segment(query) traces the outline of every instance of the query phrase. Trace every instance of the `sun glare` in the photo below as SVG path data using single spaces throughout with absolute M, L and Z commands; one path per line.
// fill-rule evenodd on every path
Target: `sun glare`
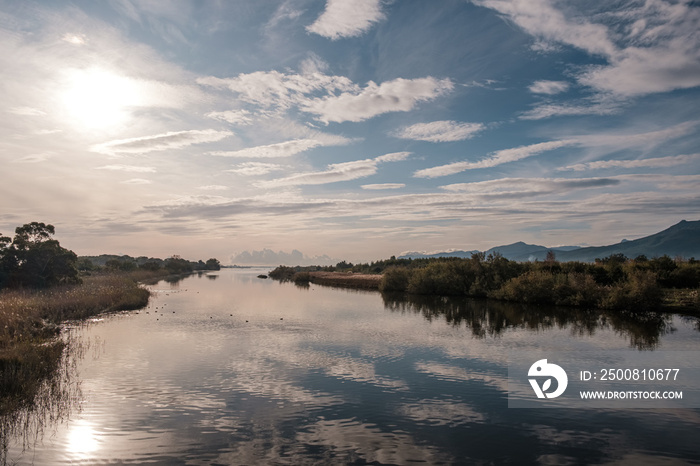
M 137 81 L 102 69 L 89 69 L 87 70 L 72 70 L 67 73 L 66 87 L 61 96 L 61 102 L 74 126 L 83 129 L 104 129 L 126 123 L 131 115 L 131 108 L 138 105 L 142 102 L 143 96 Z
M 98 436 L 91 424 L 85 421 L 77 420 L 70 428 L 68 436 L 67 451 L 75 455 L 83 456 L 96 451 L 100 447 L 99 443 Z

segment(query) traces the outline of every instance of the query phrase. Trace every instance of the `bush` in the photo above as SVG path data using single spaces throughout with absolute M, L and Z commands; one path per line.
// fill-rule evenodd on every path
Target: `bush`
M 379 287 L 379 291 L 394 291 L 405 292 L 408 288 L 409 282 L 413 273 L 410 269 L 403 267 L 394 267 L 396 266 L 386 269 L 382 277 Z
M 653 272 L 636 270 L 629 273 L 627 281 L 608 287 L 607 292 L 600 304 L 601 307 L 609 309 L 623 309 L 631 311 L 645 311 L 657 309 L 660 305 L 662 301 L 662 295 L 661 290 L 657 282 L 656 276 Z

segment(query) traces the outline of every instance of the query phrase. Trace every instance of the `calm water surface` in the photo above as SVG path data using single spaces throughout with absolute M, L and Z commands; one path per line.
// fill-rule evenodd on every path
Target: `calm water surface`
M 547 310 L 480 301 L 437 299 L 416 300 L 314 286 L 307 288 L 255 278 L 262 271 L 226 269 L 211 275 L 193 276 L 175 284 L 159 282 L 148 309 L 106 317 L 72 332 L 80 350 L 75 370 L 79 384 L 72 414 L 61 422 L 47 423 L 43 434 L 23 451 L 21 440 L 12 441 L 8 454 L 9 463 L 60 464 L 138 463 L 161 464 L 406 464 L 411 463 L 462 464 L 686 464 L 700 461 L 700 410 L 507 409 L 507 362 L 509 349 L 560 351 L 615 349 L 638 351 L 700 349 L 698 321 L 677 316 L 639 318 L 556 309 Z

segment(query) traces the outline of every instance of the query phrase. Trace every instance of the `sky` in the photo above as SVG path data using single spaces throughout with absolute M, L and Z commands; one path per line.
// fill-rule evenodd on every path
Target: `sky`
M 0 2 L 0 233 L 11 236 L 17 226 L 34 221 L 54 224 L 59 242 L 80 255 L 121 254 L 198 259 L 217 258 L 224 264 L 257 261 L 371 261 L 410 251 L 481 250 L 518 241 L 548 246 L 609 244 L 653 234 L 682 220 L 700 220 L 700 4 L 688 0 L 591 1 L 521 0 L 267 0 L 191 1 L 129 0 Z

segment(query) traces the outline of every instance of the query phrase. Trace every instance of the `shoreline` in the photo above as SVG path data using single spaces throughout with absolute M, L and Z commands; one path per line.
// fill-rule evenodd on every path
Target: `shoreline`
M 304 277 L 293 280 L 297 283 L 311 283 L 323 286 L 351 289 L 377 291 L 381 292 L 380 286 L 383 278 L 383 274 L 369 274 L 350 272 L 313 271 L 300 273 L 308 273 L 308 280 Z M 667 288 L 661 289 L 663 296 L 662 302 L 656 312 L 671 313 L 692 316 L 700 316 L 700 310 L 693 303 L 697 298 L 698 290 L 692 290 Z M 462 296 L 466 298 L 483 299 L 502 302 L 507 300 L 486 297 Z M 413 294 L 417 296 L 441 296 L 439 295 L 427 295 Z M 594 309 L 602 311 L 611 309 L 596 308 Z M 582 307 L 580 306 L 568 306 L 560 305 L 560 307 Z M 537 305 L 535 302 L 530 304 Z M 402 292 L 410 295 L 410 293 Z

